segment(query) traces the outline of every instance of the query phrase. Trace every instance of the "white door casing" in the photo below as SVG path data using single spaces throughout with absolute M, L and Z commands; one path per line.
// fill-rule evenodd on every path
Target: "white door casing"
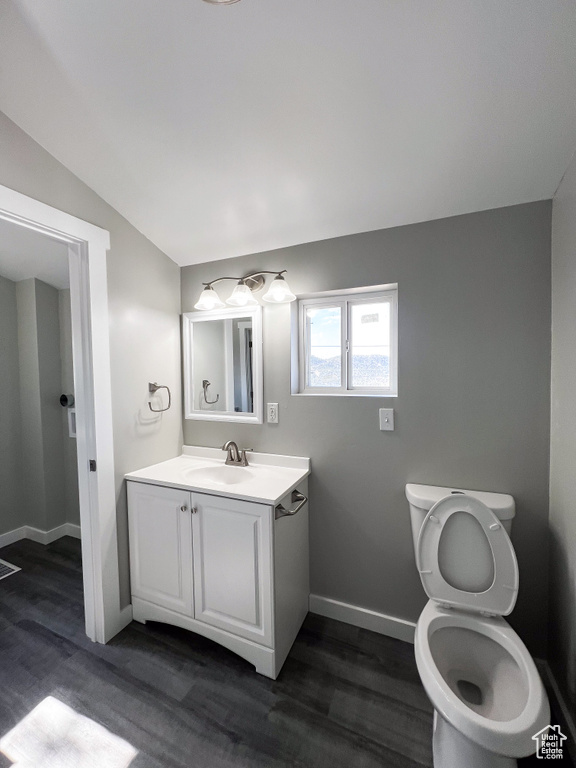
M 107 231 L 4 186 L 0 185 L 0 218 L 43 234 L 68 246 L 69 257 L 75 394 L 77 425 L 77 444 L 86 634 L 93 640 L 104 644 L 131 621 L 131 610 L 121 610 L 118 559 L 110 363 L 108 297 L 106 256 L 110 246 L 110 237 Z M 96 471 L 91 473 L 89 465 L 90 460 L 95 461 Z

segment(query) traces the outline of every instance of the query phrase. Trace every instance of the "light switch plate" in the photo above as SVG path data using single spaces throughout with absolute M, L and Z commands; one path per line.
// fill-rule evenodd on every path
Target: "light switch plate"
M 394 431 L 394 409 L 390 408 L 388 409 L 382 407 L 379 411 L 380 431 Z
M 278 423 L 279 418 L 278 417 L 278 403 L 267 403 L 267 423 Z

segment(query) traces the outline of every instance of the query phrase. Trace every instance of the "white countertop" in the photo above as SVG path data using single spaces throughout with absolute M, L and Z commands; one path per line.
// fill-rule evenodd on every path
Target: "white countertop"
M 243 468 L 228 466 L 224 470 L 226 454 L 220 449 L 195 446 L 183 446 L 183 452 L 181 456 L 126 474 L 125 478 L 130 481 L 140 482 L 241 499 L 268 504 L 275 505 L 310 473 L 310 458 L 248 452 L 249 467 Z M 213 478 L 221 472 L 226 476 L 227 483 Z

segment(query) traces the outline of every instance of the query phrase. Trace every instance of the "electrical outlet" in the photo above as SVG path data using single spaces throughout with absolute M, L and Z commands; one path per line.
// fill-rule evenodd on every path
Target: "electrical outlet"
M 278 423 L 279 419 L 278 408 L 278 403 L 267 403 L 267 423 Z

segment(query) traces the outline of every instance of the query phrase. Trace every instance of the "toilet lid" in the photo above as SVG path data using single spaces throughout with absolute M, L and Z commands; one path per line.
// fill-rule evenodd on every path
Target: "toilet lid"
M 501 522 L 487 506 L 477 499 L 464 494 L 449 496 L 439 501 L 430 509 L 420 531 L 417 548 L 417 562 L 423 586 L 428 596 L 437 603 L 488 614 L 506 616 L 513 610 L 518 592 L 518 568 L 515 554 L 511 541 Z

